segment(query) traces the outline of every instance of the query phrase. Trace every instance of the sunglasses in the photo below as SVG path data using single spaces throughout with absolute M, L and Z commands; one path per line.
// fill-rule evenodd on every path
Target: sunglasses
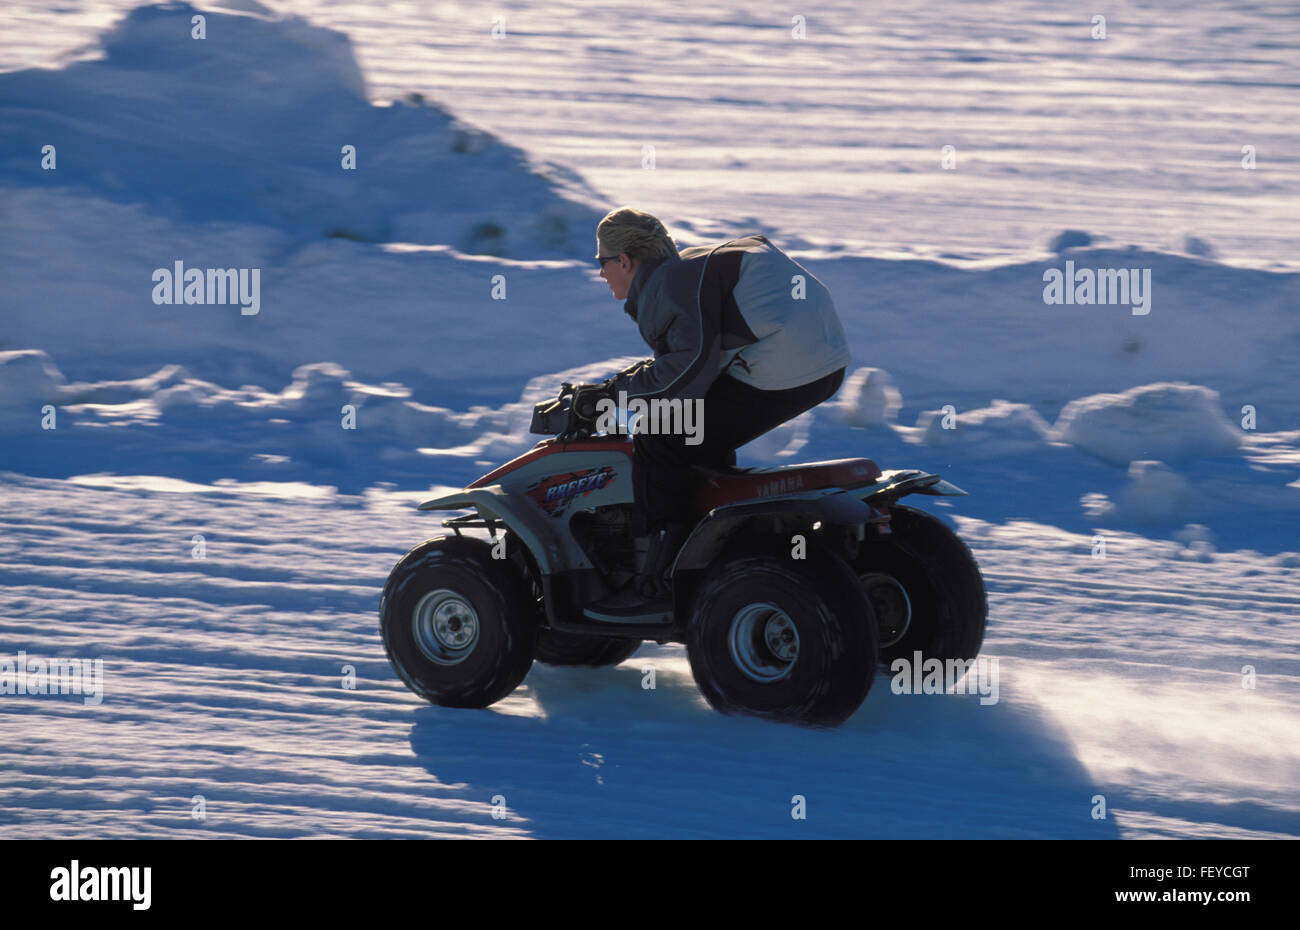
M 596 255 L 595 260 L 599 267 L 603 269 L 604 266 L 607 262 L 618 259 L 623 253 L 617 253 L 617 254 L 606 256 L 602 256 Z

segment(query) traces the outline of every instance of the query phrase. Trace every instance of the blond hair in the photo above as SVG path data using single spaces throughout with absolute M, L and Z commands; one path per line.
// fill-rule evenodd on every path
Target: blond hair
M 625 253 L 637 261 L 674 257 L 678 256 L 678 250 L 661 221 L 652 215 L 631 207 L 620 207 L 607 214 L 598 224 L 597 237 L 610 253 L 617 254 Z

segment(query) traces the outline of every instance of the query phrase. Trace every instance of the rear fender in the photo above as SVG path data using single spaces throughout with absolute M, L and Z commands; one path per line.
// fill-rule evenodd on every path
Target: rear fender
M 718 555 L 730 537 L 746 523 L 756 518 L 769 517 L 786 517 L 810 523 L 819 522 L 843 526 L 857 526 L 868 523 L 884 522 L 889 518 L 858 497 L 860 491 L 849 492 L 834 487 L 784 496 L 737 502 L 716 507 L 698 524 L 681 548 L 673 565 L 673 573 L 703 569 Z
M 967 492 L 937 475 L 914 469 L 902 469 L 882 472 L 876 483 L 862 488 L 855 489 L 853 493 L 869 504 L 877 506 L 888 506 L 905 495 L 917 493 L 933 496 L 968 496 Z

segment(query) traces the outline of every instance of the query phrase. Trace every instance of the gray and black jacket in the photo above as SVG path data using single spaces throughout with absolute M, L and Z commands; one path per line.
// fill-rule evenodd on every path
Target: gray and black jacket
M 627 390 L 629 397 L 701 398 L 722 372 L 761 390 L 780 390 L 801 386 L 846 367 L 850 361 L 844 333 L 826 286 L 759 234 L 716 245 L 687 248 L 676 258 L 642 261 L 629 288 L 625 308 L 656 355 L 621 372 L 614 380 L 614 390 Z

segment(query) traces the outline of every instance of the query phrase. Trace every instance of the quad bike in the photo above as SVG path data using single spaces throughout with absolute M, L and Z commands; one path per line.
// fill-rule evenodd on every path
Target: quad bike
M 700 469 L 693 510 L 699 517 L 671 567 L 672 612 L 612 621 L 587 609 L 634 577 L 638 561 L 630 532 L 632 443 L 625 435 L 595 435 L 592 411 L 575 409 L 573 385 L 564 384 L 557 399 L 536 405 L 530 432 L 554 436 L 455 493 L 425 501 L 420 511 L 470 511 L 442 521 L 453 533 L 429 540 L 409 551 L 392 570 L 381 599 L 380 628 L 389 658 L 399 676 L 414 692 L 439 706 L 486 707 L 513 692 L 536 660 L 553 665 L 617 666 L 645 641 L 685 643 L 696 685 L 716 710 L 821 726 L 839 725 L 862 704 L 878 667 L 899 657 L 973 660 L 983 640 L 987 601 L 980 571 L 966 545 L 939 518 L 897 502 L 907 494 L 965 496 L 965 492 L 940 477 L 918 470 L 881 471 L 869 458 L 855 458 L 769 468 Z M 471 529 L 488 531 L 489 540 L 463 534 Z

